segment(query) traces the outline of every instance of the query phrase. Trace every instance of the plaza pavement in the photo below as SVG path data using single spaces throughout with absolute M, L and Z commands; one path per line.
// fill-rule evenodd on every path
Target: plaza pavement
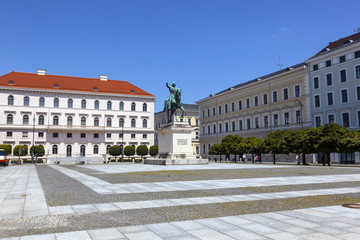
M 200 219 L 129 226 L 122 226 L 107 228 L 87 229 L 43 234 L 23 235 L 2 239 L 147 239 L 314 239 L 360 239 L 360 209 L 348 208 L 340 206 L 327 206 L 323 207 L 307 208 L 293 210 Z M 156 199 L 144 201 L 110 202 L 103 203 L 51 206 L 47 204 L 44 192 L 34 165 L 0 167 L 0 231 L 3 223 L 25 219 L 31 219 L 42 216 L 59 217 L 66 215 L 84 215 L 92 213 L 102 213 L 140 209 L 144 209 L 212 204 L 216 203 L 249 202 L 270 199 L 294 199 L 299 197 L 320 196 L 328 196 L 341 194 L 360 193 L 360 187 L 325 188 L 312 190 L 230 195 L 187 198 Z M 360 181 L 360 168 L 358 174 L 349 174 L 260 178 L 252 178 L 250 182 L 236 179 L 137 183 L 123 184 L 113 184 L 83 173 L 56 165 L 50 167 L 79 182 L 98 194 L 102 195 L 113 194 L 148 193 L 213 189 L 257 187 L 308 184 L 350 182 Z M 212 169 L 226 169 L 283 168 L 285 172 L 290 166 L 257 165 L 249 164 L 213 164 L 197 166 L 174 166 L 170 167 L 135 164 L 119 164 L 117 165 L 93 165 L 83 166 L 86 168 L 114 174 L 127 172 L 142 171 Z

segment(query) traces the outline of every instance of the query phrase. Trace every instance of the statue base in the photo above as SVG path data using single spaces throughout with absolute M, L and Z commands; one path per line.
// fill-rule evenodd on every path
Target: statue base
M 192 144 L 192 135 L 193 129 L 188 123 L 184 122 L 173 122 L 162 126 L 156 131 L 158 138 L 158 143 L 159 153 L 157 157 L 152 159 L 148 159 L 144 160 L 144 164 L 169 165 L 187 165 L 208 164 L 208 159 L 196 158 L 193 153 Z

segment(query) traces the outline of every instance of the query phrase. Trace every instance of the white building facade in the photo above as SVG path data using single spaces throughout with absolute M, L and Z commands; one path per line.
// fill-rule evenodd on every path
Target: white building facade
M 19 145 L 27 145 L 29 148 L 34 145 L 44 145 L 46 156 L 50 158 L 68 158 L 80 156 L 85 157 L 105 158 L 109 148 L 114 145 L 145 145 L 149 147 L 154 144 L 154 108 L 155 96 L 148 93 L 125 81 L 108 80 L 106 76 L 100 76 L 100 79 L 71 77 L 51 75 L 46 75 L 45 71 L 38 71 L 38 74 L 13 72 L 0 77 L 0 112 L 2 116 L 0 120 L 0 138 L 2 144 Z

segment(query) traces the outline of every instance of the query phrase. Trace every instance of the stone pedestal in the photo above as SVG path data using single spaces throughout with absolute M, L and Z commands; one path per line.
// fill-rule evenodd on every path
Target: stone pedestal
M 144 160 L 145 164 L 172 165 L 197 164 L 208 164 L 208 159 L 197 158 L 193 155 L 192 144 L 192 133 L 193 129 L 188 123 L 184 122 L 175 122 L 168 124 L 164 125 L 157 129 L 158 143 L 159 153 L 157 157 L 153 159 L 148 159 Z

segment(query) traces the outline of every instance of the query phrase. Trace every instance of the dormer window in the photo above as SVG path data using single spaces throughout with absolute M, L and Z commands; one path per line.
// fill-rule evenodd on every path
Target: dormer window
M 131 93 L 135 93 L 135 91 L 134 90 L 130 90 Z
M 345 41 L 344 41 L 343 45 L 349 44 L 353 42 L 353 40 L 349 39 Z
M 14 85 L 14 82 L 13 81 L 9 81 L 8 84 L 10 85 Z
M 54 84 L 53 87 L 55 88 L 59 88 L 59 84 Z
M 96 91 L 99 89 L 97 87 L 93 87 L 93 90 Z

